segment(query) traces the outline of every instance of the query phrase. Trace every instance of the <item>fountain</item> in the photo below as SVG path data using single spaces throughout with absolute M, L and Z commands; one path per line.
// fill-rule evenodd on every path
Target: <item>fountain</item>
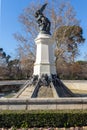
M 7 110 L 5 109 L 14 110 L 40 110 L 57 109 L 55 110 L 62 109 L 87 109 L 87 99 L 82 97 L 78 97 L 76 94 L 72 93 L 60 79 L 58 75 L 56 74 L 56 70 L 54 58 L 54 51 L 53 44 L 54 46 L 54 41 L 50 32 L 50 28 L 51 24 L 48 18 L 44 16 L 43 12 L 47 5 L 48 4 L 44 4 L 40 9 L 35 12 L 35 17 L 39 27 L 40 32 L 35 40 L 35 42 L 37 46 L 36 56 L 36 60 L 34 65 L 34 69 L 33 76 L 30 80 L 26 81 L 21 90 L 16 94 L 14 98 L 8 99 L 3 100 L 2 98 L 0 101 L 0 109 L 2 109 Z

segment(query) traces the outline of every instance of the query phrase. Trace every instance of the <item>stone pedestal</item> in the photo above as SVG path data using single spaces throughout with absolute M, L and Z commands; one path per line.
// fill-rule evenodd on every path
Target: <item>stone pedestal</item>
M 48 74 L 50 76 L 52 74 L 56 74 L 56 72 L 54 60 L 54 53 L 53 44 L 54 42 L 51 36 L 52 35 L 46 34 L 39 34 L 37 38 L 36 37 L 35 42 L 37 46 L 36 57 L 36 61 L 34 65 L 34 75 L 39 75 L 40 78 L 42 74 Z

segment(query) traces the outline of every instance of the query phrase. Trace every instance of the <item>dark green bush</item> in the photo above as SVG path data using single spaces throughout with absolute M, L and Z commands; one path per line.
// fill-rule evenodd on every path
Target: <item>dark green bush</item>
M 87 124 L 87 113 L 86 109 L 85 111 L 76 110 L 78 111 L 74 110 L 76 111 L 1 111 L 0 114 L 0 129 L 1 127 L 5 127 L 9 128 L 13 126 L 18 127 L 16 128 L 23 127 L 62 127 L 79 126 L 86 126 Z

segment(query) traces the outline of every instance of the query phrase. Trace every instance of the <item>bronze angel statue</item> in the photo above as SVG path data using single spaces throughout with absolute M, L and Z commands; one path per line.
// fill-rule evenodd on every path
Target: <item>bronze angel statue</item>
M 45 8 L 47 5 L 47 3 L 43 5 L 40 9 L 35 12 L 35 17 L 37 21 L 41 34 L 42 33 L 50 34 L 50 28 L 51 24 L 48 18 L 43 15 L 43 12 Z

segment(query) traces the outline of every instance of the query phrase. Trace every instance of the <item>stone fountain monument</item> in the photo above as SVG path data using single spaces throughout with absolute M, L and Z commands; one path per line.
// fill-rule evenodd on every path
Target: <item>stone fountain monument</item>
M 42 76 L 43 75 L 47 76 L 45 77 L 45 81 L 51 79 L 51 80 L 48 85 L 49 87 L 51 81 L 52 84 L 53 83 L 54 86 L 56 90 L 59 97 L 61 97 L 74 96 L 72 92 L 70 92 L 68 88 L 63 84 L 59 78 L 56 73 L 55 61 L 53 60 L 55 59 L 54 56 L 54 51 L 53 44 L 54 46 L 54 41 L 50 32 L 51 24 L 51 23 L 47 17 L 45 16 L 44 16 L 43 12 L 45 9 L 47 5 L 47 3 L 43 5 L 40 9 L 35 12 L 35 17 L 40 30 L 38 35 L 36 39 L 35 38 L 35 42 L 37 46 L 36 57 L 36 61 L 34 65 L 34 71 L 33 75 L 38 75 L 40 79 Z M 43 82 L 42 80 L 42 85 L 44 86 L 48 86 L 47 85 L 43 83 Z
M 35 15 L 40 31 L 36 39 L 35 38 L 35 42 L 37 46 L 36 61 L 34 65 L 34 69 L 33 78 L 32 78 L 25 82 L 20 91 L 16 94 L 14 98 L 8 99 L 9 98 L 1 99 L 0 102 L 0 110 L 41 110 L 52 110 L 71 109 L 78 109 L 82 110 L 87 109 L 87 98 L 85 98 L 85 99 L 81 97 L 79 98 L 68 89 L 59 78 L 57 74 L 56 73 L 54 58 L 54 49 L 53 47 L 54 41 L 52 38 L 50 31 L 51 24 L 48 18 L 44 16 L 43 12 L 47 4 L 44 4 L 40 9 L 36 11 Z M 65 97 L 67 98 L 64 98 Z M 75 98 L 72 98 L 73 97 Z
M 19 98 L 23 98 L 26 97 L 35 98 L 39 97 L 38 95 L 40 95 L 40 97 L 46 98 L 47 96 L 47 98 L 51 97 L 52 98 L 57 97 L 55 98 L 64 97 L 73 97 L 74 95 L 62 82 L 59 78 L 59 77 L 56 73 L 55 61 L 53 60 L 55 59 L 54 54 L 54 49 L 53 44 L 54 46 L 54 41 L 50 32 L 51 24 L 51 23 L 47 17 L 45 16 L 44 16 L 43 12 L 45 9 L 47 5 L 47 3 L 40 8 L 40 9 L 35 12 L 35 15 L 36 21 L 39 27 L 39 33 L 35 41 L 37 47 L 36 54 L 36 60 L 34 66 L 33 78 L 29 81 L 25 87 L 23 87 L 22 91 L 20 91 L 18 95 L 15 97 Z M 40 93 L 42 94 L 39 94 Z M 49 95 L 51 96 L 48 96 Z

